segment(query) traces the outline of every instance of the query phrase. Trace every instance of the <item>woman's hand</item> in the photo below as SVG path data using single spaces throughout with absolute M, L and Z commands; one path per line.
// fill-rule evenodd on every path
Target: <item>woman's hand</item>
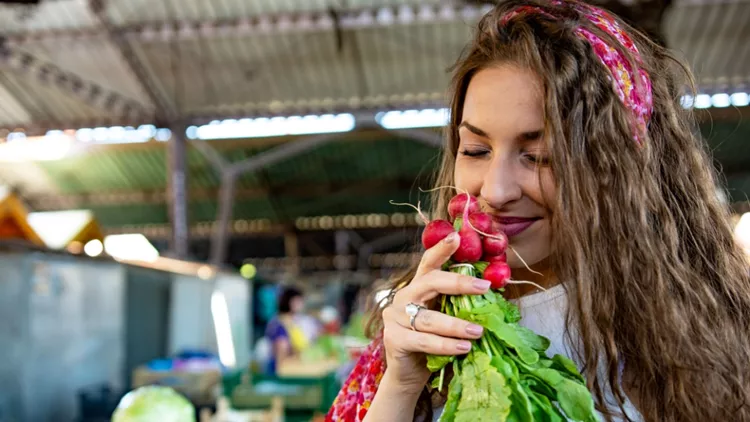
M 468 353 L 472 344 L 466 340 L 478 339 L 482 333 L 482 327 L 456 318 L 450 317 L 438 311 L 423 309 L 419 311 L 415 320 L 415 331 L 410 324 L 410 318 L 405 309 L 409 303 L 427 306 L 439 295 L 483 294 L 490 288 L 490 282 L 472 277 L 441 271 L 442 266 L 458 248 L 460 241 L 457 233 L 452 233 L 426 252 L 421 261 L 415 277 L 410 284 L 396 293 L 391 304 L 383 310 L 384 330 L 384 344 L 386 353 L 387 367 L 384 382 L 398 386 L 401 393 L 418 394 L 426 384 L 430 374 L 426 367 L 425 354 L 448 355 L 458 355 Z

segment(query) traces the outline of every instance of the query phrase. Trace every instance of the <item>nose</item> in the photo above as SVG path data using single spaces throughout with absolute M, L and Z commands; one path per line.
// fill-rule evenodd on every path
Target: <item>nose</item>
M 519 178 L 519 172 L 515 171 L 512 160 L 499 155 L 494 157 L 484 177 L 480 195 L 489 206 L 495 209 L 501 209 L 508 204 L 521 199 L 523 195 Z

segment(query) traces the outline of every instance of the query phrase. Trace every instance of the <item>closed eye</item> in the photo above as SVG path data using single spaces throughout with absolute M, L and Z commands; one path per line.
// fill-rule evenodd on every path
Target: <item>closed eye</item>
M 484 149 L 464 149 L 459 152 L 461 154 L 468 157 L 482 157 L 488 154 L 490 152 Z

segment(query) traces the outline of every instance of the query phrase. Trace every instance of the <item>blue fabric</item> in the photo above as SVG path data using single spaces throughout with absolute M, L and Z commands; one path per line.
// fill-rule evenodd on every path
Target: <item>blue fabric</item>
M 280 339 L 284 339 L 289 340 L 289 335 L 286 329 L 278 318 L 273 318 L 266 326 L 265 336 L 270 342 L 273 348 L 276 341 Z M 272 355 L 265 366 L 265 373 L 269 375 L 276 375 L 277 363 L 276 355 Z
M 268 339 L 273 343 L 280 339 L 289 339 L 289 336 L 287 330 L 279 320 L 278 318 L 273 318 L 267 325 L 265 334 Z

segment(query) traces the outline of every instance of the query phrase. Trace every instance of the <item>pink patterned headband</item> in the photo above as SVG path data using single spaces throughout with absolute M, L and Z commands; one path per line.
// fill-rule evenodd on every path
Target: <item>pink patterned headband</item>
M 609 71 L 614 88 L 621 101 L 632 113 L 634 120 L 634 138 L 637 144 L 642 145 L 646 136 L 653 109 L 652 87 L 649 75 L 642 69 L 637 70 L 641 81 L 641 90 L 637 89 L 635 82 L 636 77 L 629 62 L 622 53 L 589 30 L 578 26 L 575 31 L 579 37 L 588 41 L 593 48 L 597 56 Z M 642 58 L 636 46 L 630 37 L 610 14 L 603 10 L 593 6 L 575 2 L 553 1 L 553 5 L 571 4 L 573 8 L 600 29 L 615 38 L 626 49 L 632 53 L 638 63 L 642 63 Z M 541 8 L 533 6 L 521 6 L 504 15 L 500 23 L 505 24 L 515 17 L 522 14 L 540 14 L 555 19 L 559 19 Z

